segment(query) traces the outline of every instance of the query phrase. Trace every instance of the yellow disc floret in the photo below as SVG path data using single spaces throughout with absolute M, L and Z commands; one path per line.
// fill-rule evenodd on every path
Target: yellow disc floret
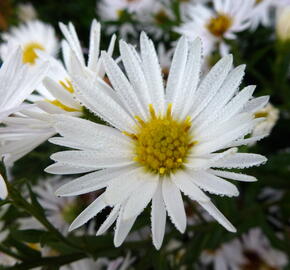
M 44 47 L 40 44 L 36 42 L 32 42 L 24 46 L 23 51 L 23 55 L 22 59 L 23 63 L 27 63 L 33 65 L 34 65 L 36 60 L 38 57 L 35 51 L 36 49 L 40 50 L 44 50 Z
M 134 154 L 135 152 L 134 160 L 151 172 L 162 175 L 172 173 L 179 169 L 183 168 L 190 150 L 195 143 L 190 133 L 191 123 L 189 116 L 185 121 L 179 121 L 173 118 L 171 112 L 172 105 L 169 103 L 166 114 L 163 116 L 157 116 L 152 105 L 149 105 L 150 117 L 149 121 L 144 121 L 139 117 L 137 116 L 138 123 L 137 132 L 133 134 L 125 133 L 127 135 L 134 141 Z
M 232 19 L 228 15 L 220 13 L 215 17 L 211 18 L 208 24 L 207 25 L 208 30 L 215 36 L 220 37 L 222 37 L 227 30 L 231 27 L 232 23 Z

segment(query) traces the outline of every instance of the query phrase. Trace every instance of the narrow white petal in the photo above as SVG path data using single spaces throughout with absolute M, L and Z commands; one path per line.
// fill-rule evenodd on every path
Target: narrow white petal
M 136 51 L 135 48 L 130 47 L 127 43 L 126 43 L 122 41 L 120 43 L 120 50 L 122 58 L 122 60 L 128 76 L 133 87 L 136 92 L 141 103 L 144 109 L 144 111 L 148 110 L 148 105 L 153 103 L 152 102 L 151 97 L 150 98 L 147 82 L 141 66 L 141 64 Z
M 191 176 L 186 173 L 182 171 L 181 171 L 174 174 L 171 179 L 175 184 L 185 195 L 189 196 L 192 200 L 201 201 L 205 202 L 210 200 L 208 196 L 202 191 L 200 190 L 198 186 L 193 183 L 190 179 L 191 179 Z
M 231 197 L 234 196 L 238 196 L 239 192 L 236 186 L 229 182 L 221 178 L 211 174 L 204 171 L 196 171 L 190 173 L 192 182 L 202 189 L 211 193 L 219 195 L 223 195 Z
M 198 38 L 193 41 L 194 42 L 189 42 L 189 48 L 188 57 L 186 65 L 184 72 L 183 81 L 183 86 L 182 84 L 183 91 L 180 95 L 179 100 L 180 104 L 176 105 L 174 112 L 178 115 L 184 115 L 188 112 L 188 108 L 191 108 L 195 98 L 195 94 L 199 81 L 200 74 L 201 68 L 201 58 L 202 54 L 201 49 L 202 45 L 201 44 L 201 40 Z
M 80 104 L 75 100 L 74 99 L 72 93 L 71 93 L 65 89 L 58 83 L 47 77 L 45 79 L 44 77 L 43 83 L 44 85 L 47 89 L 53 96 L 53 97 L 59 101 L 63 104 L 69 107 L 74 108 L 80 108 Z
M 6 184 L 2 176 L 0 174 L 0 199 L 3 200 L 7 197 L 8 193 Z
M 105 192 L 105 199 L 108 204 L 113 206 L 114 205 L 124 202 L 136 189 L 144 183 L 143 175 L 144 175 L 143 171 L 142 171 L 138 168 L 121 175 L 109 184 Z
M 100 52 L 100 43 L 101 29 L 101 25 L 94 19 L 91 25 L 90 34 L 90 42 L 88 58 L 88 68 L 91 70 L 96 72 L 97 65 Z
M 210 103 L 206 108 L 198 117 L 195 121 L 195 125 L 200 125 L 200 128 L 206 125 L 211 122 L 217 117 L 218 113 L 228 102 L 233 96 L 237 90 L 241 82 L 245 72 L 245 65 L 241 65 L 231 71 L 216 96 Z
M 76 165 L 68 164 L 59 162 L 56 163 L 51 165 L 46 168 L 45 169 L 44 171 L 48 173 L 55 174 L 67 175 L 68 174 L 75 174 L 88 172 L 93 171 L 96 169 L 94 168 L 84 167 Z
M 238 173 L 231 172 L 227 171 L 215 170 L 209 170 L 209 172 L 217 176 L 219 176 L 228 179 L 245 182 L 254 182 L 258 180 L 254 177 L 249 175 Z
M 108 152 L 98 151 L 75 151 L 66 151 L 58 152 L 52 155 L 51 154 L 51 159 L 55 161 L 72 165 L 96 169 L 109 168 L 124 166 L 129 165 L 133 163 L 130 159 L 128 153 L 124 152 L 112 151 Z
M 114 223 L 118 216 L 120 211 L 120 205 L 116 205 L 111 211 L 109 215 L 103 223 L 98 230 L 96 234 L 98 236 L 102 234 L 106 231 L 107 231 L 110 226 Z
M 150 93 L 151 99 L 153 101 L 153 105 L 156 111 L 163 113 L 165 105 L 163 79 L 162 80 L 161 70 L 153 43 L 147 36 L 144 32 L 142 32 L 140 38 L 142 64 L 144 72 Z
M 230 147 L 235 147 L 243 145 L 250 145 L 270 135 L 268 134 L 262 134 L 264 135 L 256 136 L 244 139 L 240 139 L 233 142 L 228 146 Z
M 114 243 L 115 247 L 119 247 L 123 242 L 127 236 L 133 225 L 136 219 L 136 217 L 126 220 L 124 220 L 122 216 L 123 210 L 122 208 L 120 211 L 120 213 L 118 217 L 114 238 Z
M 92 203 L 84 210 L 78 216 L 69 227 L 69 231 L 71 231 L 81 226 L 87 222 L 95 216 L 108 205 L 103 201 L 103 194 L 102 194 Z
M 181 86 L 185 69 L 188 53 L 188 43 L 185 37 L 181 37 L 178 42 L 175 51 L 172 61 L 171 65 L 167 82 L 166 93 L 166 101 L 173 104 L 173 111 L 176 104 L 177 98 L 182 94 L 181 90 L 182 92 Z
M 266 162 L 267 160 L 264 156 L 256 154 L 242 153 L 236 153 L 223 160 L 220 160 L 211 165 L 213 166 L 211 167 L 220 168 L 248 168 L 253 166 L 257 166 Z
M 243 111 L 247 112 L 254 113 L 257 111 L 261 110 L 269 101 L 269 96 L 264 96 L 256 98 L 255 98 L 248 102 L 248 103 L 245 107 Z
M 183 203 L 182 197 L 180 191 L 170 178 L 164 178 L 163 181 L 162 188 L 162 192 L 167 212 L 172 222 L 181 233 L 185 233 L 184 232 L 186 228 L 186 216 Z
M 155 247 L 157 250 L 161 247 L 163 240 L 165 231 L 166 223 L 166 212 L 165 205 L 163 200 L 162 191 L 162 180 L 160 180 L 158 184 L 158 186 L 152 200 L 151 222 L 152 224 L 152 233 L 153 243 Z
M 215 206 L 212 202 L 207 202 L 205 203 L 199 202 L 200 205 L 214 218 L 224 227 L 229 231 L 232 232 L 236 232 L 236 229 L 228 220 Z
M 224 57 L 214 66 L 201 83 L 196 93 L 196 99 L 192 107 L 191 113 L 190 113 L 192 118 L 195 118 L 208 104 L 216 94 L 219 89 L 226 78 L 232 66 L 232 60 L 233 62 L 232 54 Z
M 146 178 L 143 184 L 136 189 L 130 196 L 124 207 L 124 211 L 123 216 L 124 219 L 130 219 L 135 216 L 138 216 L 145 208 L 148 205 L 152 198 L 154 193 L 155 193 L 158 183 L 159 180 L 157 176 L 146 175 Z
M 138 115 L 142 117 L 143 118 L 145 118 L 145 113 L 144 108 L 140 103 L 135 91 L 122 71 L 112 58 L 108 56 L 105 52 L 103 52 L 102 57 L 106 72 L 107 73 L 111 83 L 116 91 L 120 96 L 120 98 L 126 107 L 131 113 L 132 116 Z
M 55 192 L 57 196 L 74 196 L 83 194 L 97 190 L 106 186 L 109 182 L 117 177 L 119 177 L 122 173 L 126 172 L 131 169 L 129 167 L 126 167 L 122 168 L 105 169 L 90 173 L 83 176 L 77 178 L 72 181 L 71 181 L 57 189 L 57 191 Z

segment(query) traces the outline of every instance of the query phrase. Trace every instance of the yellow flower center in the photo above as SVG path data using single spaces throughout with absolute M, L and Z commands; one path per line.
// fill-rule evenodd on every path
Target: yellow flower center
M 72 112 L 79 111 L 78 109 L 69 107 L 65 105 L 58 100 L 54 99 L 56 100 L 48 100 L 48 102 L 68 112 Z M 68 92 L 73 93 L 74 93 L 74 90 L 72 84 L 69 80 L 66 79 L 65 81 L 59 81 L 59 82 Z
M 220 13 L 215 17 L 211 18 L 208 24 L 207 25 L 208 30 L 214 35 L 218 37 L 222 37 L 227 30 L 231 27 L 232 23 L 232 19 L 228 15 Z
M 151 172 L 162 175 L 172 173 L 183 168 L 190 150 L 196 142 L 193 141 L 190 133 L 191 123 L 189 116 L 184 121 L 180 121 L 173 118 L 171 113 L 172 105 L 169 104 L 165 116 L 157 116 L 152 105 L 149 105 L 150 119 L 146 122 L 136 115 L 138 121 L 137 132 L 133 134 L 125 132 L 123 132 L 134 141 L 134 151 L 135 153 L 134 160 Z
M 43 46 L 41 44 L 34 42 L 32 42 L 24 46 L 23 51 L 23 55 L 22 59 L 23 63 L 27 63 L 33 65 L 34 65 L 36 60 L 38 57 L 35 51 L 37 49 L 41 50 L 45 50 Z
M 256 0 L 255 3 L 258 4 L 262 2 L 264 0 Z

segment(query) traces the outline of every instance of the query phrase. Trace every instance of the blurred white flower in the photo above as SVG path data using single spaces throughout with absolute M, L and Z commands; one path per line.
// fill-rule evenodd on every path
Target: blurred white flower
M 69 146 L 78 150 L 58 152 L 50 156 L 56 163 L 46 168 L 47 172 L 57 174 L 89 173 L 61 187 L 56 194 L 60 196 L 74 196 L 105 188 L 105 192 L 100 196 L 79 215 L 70 226 L 70 230 L 80 227 L 108 206 L 113 207 L 112 211 L 96 234 L 104 233 L 116 220 L 116 227 L 114 241 L 115 246 L 121 246 L 137 218 L 152 199 L 152 228 L 153 242 L 157 250 L 161 246 L 164 235 L 167 212 L 172 222 L 182 234 L 186 228 L 186 217 L 181 192 L 196 201 L 229 231 L 234 232 L 235 228 L 221 213 L 202 190 L 224 196 L 238 196 L 239 193 L 235 185 L 224 179 L 252 182 L 257 180 L 252 176 L 216 169 L 220 168 L 244 168 L 259 165 L 267 160 L 259 154 L 237 153 L 237 146 L 249 143 L 257 138 L 245 138 L 260 120 L 253 118 L 252 111 L 268 102 L 268 96 L 258 100 L 252 97 L 255 87 L 249 86 L 237 92 L 244 73 L 245 65 L 240 66 L 231 71 L 232 65 L 232 56 L 223 57 L 200 83 L 201 55 L 201 43 L 199 39 L 189 43 L 184 36 L 179 41 L 176 48 L 165 89 L 157 55 L 152 41 L 143 32 L 140 37 L 141 53 L 137 52 L 134 47 L 120 40 L 120 49 L 122 62 L 126 71 L 126 75 L 109 55 L 104 52 L 102 60 L 112 87 L 98 79 L 81 78 L 78 73 L 72 74 L 72 81 L 78 99 L 94 113 L 109 123 L 110 127 L 97 124 L 87 120 L 61 115 L 55 116 L 55 128 L 62 137 L 56 137 L 50 141 L 62 145 Z
M 243 254 L 245 258 L 245 262 L 241 265 L 241 269 L 255 269 L 259 270 L 268 269 L 282 269 L 288 262 L 286 254 L 279 250 L 273 248 L 268 240 L 263 233 L 259 228 L 254 228 L 256 229 L 251 229 L 248 233 L 242 236 Z
M 235 239 L 230 242 L 222 244 L 221 247 L 216 250 L 207 250 L 202 253 L 201 262 L 206 265 L 213 264 L 213 270 L 243 270 L 248 269 L 263 270 L 282 269 L 288 262 L 286 254 L 279 250 L 273 248 L 268 240 L 259 228 L 253 228 L 248 233 L 243 235 L 241 239 Z
M 276 30 L 277 38 L 282 41 L 290 41 L 290 3 L 289 6 L 278 8 L 276 16 L 277 16 L 276 21 Z
M 272 130 L 279 118 L 279 110 L 269 103 L 263 108 L 262 108 L 255 112 L 255 115 L 254 113 L 255 118 L 263 118 L 264 120 L 258 123 L 255 127 L 252 133 L 252 136 L 259 136 L 263 134 L 270 134 Z
M 213 9 L 201 4 L 188 6 L 187 11 L 183 18 L 183 23 L 180 27 L 176 28 L 176 31 L 192 40 L 199 36 L 202 39 L 204 51 L 204 55 L 207 56 L 219 47 L 220 54 L 224 55 L 228 53 L 229 49 L 224 40 L 227 39 L 232 40 L 236 38 L 236 33 L 243 31 L 249 28 L 251 23 L 250 19 L 251 17 L 251 11 L 253 7 L 253 0 L 246 0 L 248 1 L 240 0 L 231 1 L 223 0 L 214 0 L 213 3 L 214 4 Z
M 205 250 L 202 252 L 200 260 L 201 260 L 202 264 L 207 265 L 212 264 L 214 270 L 236 270 L 240 269 L 239 266 L 244 262 L 244 258 L 242 252 L 242 247 L 241 242 L 237 239 L 232 240 L 232 241 L 222 244 L 221 247 L 216 250 Z M 257 270 L 259 269 L 254 269 Z
M 17 12 L 18 16 L 21 21 L 26 22 L 33 20 L 35 20 L 37 17 L 37 13 L 34 7 L 31 3 L 27 2 L 29 3 L 20 3 L 17 7 Z
M 38 57 L 37 52 L 38 50 L 43 51 L 48 54 L 54 56 L 57 54 L 58 48 L 58 41 L 55 34 L 53 27 L 38 20 L 33 20 L 35 21 L 30 21 L 17 27 L 12 27 L 9 32 L 1 34 L 1 38 L 5 41 L 0 45 L 0 55 L 3 61 L 9 56 L 11 51 L 13 51 L 20 46 L 22 50 L 23 55 L 22 56 L 23 63 L 27 63 L 33 66 L 37 63 Z

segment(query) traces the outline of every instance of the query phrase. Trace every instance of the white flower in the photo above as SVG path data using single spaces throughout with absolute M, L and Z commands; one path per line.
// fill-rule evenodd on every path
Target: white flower
M 251 12 L 251 30 L 255 31 L 260 24 L 266 27 L 267 27 L 270 25 L 271 21 L 271 15 L 270 13 L 273 8 L 273 0 L 256 0 L 255 3 L 255 4 Z
M 282 252 L 271 247 L 270 243 L 260 229 L 256 228 L 255 229 L 251 229 L 248 233 L 243 235 L 241 239 L 235 239 L 230 242 L 222 244 L 221 247 L 216 250 L 212 251 L 203 251 L 201 258 L 201 262 L 206 265 L 212 263 L 214 270 L 223 270 L 227 269 L 234 270 L 255 269 L 256 270 L 277 269 L 282 269 L 288 262 L 287 256 Z
M 166 211 L 177 229 L 183 233 L 186 228 L 186 219 L 181 192 L 197 202 L 228 230 L 234 232 L 235 228 L 214 205 L 202 189 L 211 193 L 226 196 L 238 196 L 237 187 L 222 178 L 247 182 L 256 181 L 254 177 L 220 169 L 243 168 L 259 165 L 267 160 L 258 154 L 237 153 L 236 147 L 259 139 L 243 137 L 250 133 L 260 119 L 254 119 L 252 111 L 268 102 L 268 96 L 258 100 L 252 97 L 255 87 L 250 85 L 237 93 L 238 88 L 244 74 L 245 66 L 240 66 L 231 71 L 232 57 L 226 56 L 218 62 L 201 82 L 199 77 L 201 64 L 201 41 L 188 42 L 183 36 L 178 43 L 173 59 L 165 90 L 158 60 L 153 43 L 143 32 L 141 38 L 141 54 L 123 41 L 120 42 L 121 58 L 126 71 L 126 76 L 114 60 L 104 52 L 102 60 L 113 88 L 101 80 L 83 78 L 76 73 L 72 75 L 73 83 L 78 99 L 93 112 L 109 123 L 110 127 L 84 120 L 63 115 L 55 116 L 55 128 L 61 136 L 50 140 L 57 144 L 71 147 L 78 150 L 60 152 L 50 156 L 56 163 L 46 168 L 47 172 L 59 174 L 89 173 L 58 189 L 57 195 L 62 196 L 79 195 L 106 187 L 106 191 L 81 213 L 71 225 L 70 230 L 80 227 L 108 205 L 114 208 L 96 234 L 104 233 L 116 220 L 114 244 L 118 247 L 123 242 L 138 216 L 152 200 L 152 228 L 153 242 L 156 248 L 160 248 L 164 235 L 166 220 Z
M 252 133 L 252 136 L 259 136 L 263 134 L 270 134 L 272 130 L 279 118 L 279 110 L 273 106 L 269 103 L 263 108 L 262 108 L 255 112 L 255 114 L 254 114 L 256 118 L 260 118 L 260 117 L 264 118 L 264 120 L 257 124 Z
M 276 31 L 278 39 L 282 41 L 289 41 L 290 39 L 290 4 L 289 6 L 283 7 L 279 9 L 278 9 L 276 21 Z
M 243 247 L 243 253 L 245 257 L 245 263 L 241 267 L 241 269 L 255 269 L 259 270 L 268 269 L 282 269 L 288 262 L 287 256 L 281 251 L 276 249 L 272 248 L 269 241 L 258 227 L 254 229 L 250 230 L 248 234 L 243 235 L 242 239 Z
M 201 257 L 201 262 L 206 265 L 211 264 L 213 264 L 213 269 L 216 270 L 224 270 L 229 269 L 233 270 L 236 269 L 240 269 L 239 266 L 245 261 L 242 252 L 242 247 L 241 242 L 237 239 L 235 239 L 231 241 L 223 244 L 216 250 L 206 250 L 202 252 Z
M 193 40 L 198 36 L 202 39 L 204 50 L 204 55 L 207 56 L 215 50 L 219 45 L 219 50 L 222 55 L 228 54 L 229 49 L 223 39 L 227 39 L 232 40 L 236 38 L 236 33 L 246 30 L 250 25 L 250 15 L 253 4 L 253 0 L 246 0 L 248 1 L 240 0 L 231 1 L 223 0 L 213 0 L 214 10 L 211 9 L 204 5 L 194 5 L 187 7 L 187 17 L 184 18 L 184 23 L 176 29 L 177 32 Z
M 7 187 L 5 182 L 1 174 L 0 175 L 0 199 L 2 200 L 6 198 L 8 194 Z
M 37 18 L 37 13 L 34 7 L 31 3 L 22 3 L 17 6 L 17 10 L 18 16 L 21 21 L 25 22 L 29 21 L 34 20 Z
M 93 20 L 90 33 L 90 43 L 88 63 L 86 63 L 74 26 L 70 24 L 66 26 L 62 24 L 60 26 L 68 42 L 63 42 L 63 51 L 65 63 L 65 67 L 57 60 L 44 53 L 38 52 L 40 58 L 50 63 L 50 68 L 46 77 L 42 82 L 43 87 L 38 88 L 40 95 L 32 95 L 26 98 L 36 103 L 39 108 L 34 108 L 20 112 L 12 117 L 7 118 L 3 120 L 6 126 L 0 128 L 0 141 L 5 143 L 0 149 L 0 155 L 5 157 L 5 161 L 6 165 L 10 165 L 37 147 L 55 134 L 55 131 L 50 120 L 51 114 L 68 114 L 79 117 L 83 115 L 83 110 L 79 101 L 75 99 L 74 90 L 70 81 L 70 73 L 74 64 L 69 61 L 70 55 L 74 54 L 78 60 L 78 70 L 84 76 L 104 76 L 104 71 L 100 59 L 100 42 L 101 38 L 100 33 L 100 24 Z M 111 55 L 114 47 L 115 37 L 113 36 L 107 52 Z
M 9 52 L 13 51 L 20 46 L 21 46 L 23 54 L 22 58 L 23 62 L 32 65 L 36 64 L 38 59 L 37 50 L 45 51 L 48 54 L 54 56 L 56 55 L 58 48 L 58 41 L 56 37 L 54 29 L 49 25 L 37 20 L 33 21 L 30 21 L 17 27 L 12 27 L 9 33 L 3 33 L 1 36 L 4 42 L 0 47 L 0 55 L 3 60 L 5 60 L 9 54 Z
M 103 269 L 112 270 L 127 270 L 133 262 L 135 259 L 131 257 L 129 253 L 128 253 L 126 257 L 124 258 L 121 257 L 111 261 L 105 258 L 101 258 L 96 261 L 94 261 L 91 259 L 84 259 L 73 263 L 67 266 L 65 266 L 61 267 L 61 270 L 99 270 Z
M 6 117 L 12 113 L 20 109 L 23 102 L 32 92 L 44 77 L 46 73 L 48 68 L 47 63 L 41 65 L 35 69 L 31 70 L 26 64 L 22 64 L 21 50 L 18 48 L 10 54 L 1 67 L 0 72 L 0 123 Z

